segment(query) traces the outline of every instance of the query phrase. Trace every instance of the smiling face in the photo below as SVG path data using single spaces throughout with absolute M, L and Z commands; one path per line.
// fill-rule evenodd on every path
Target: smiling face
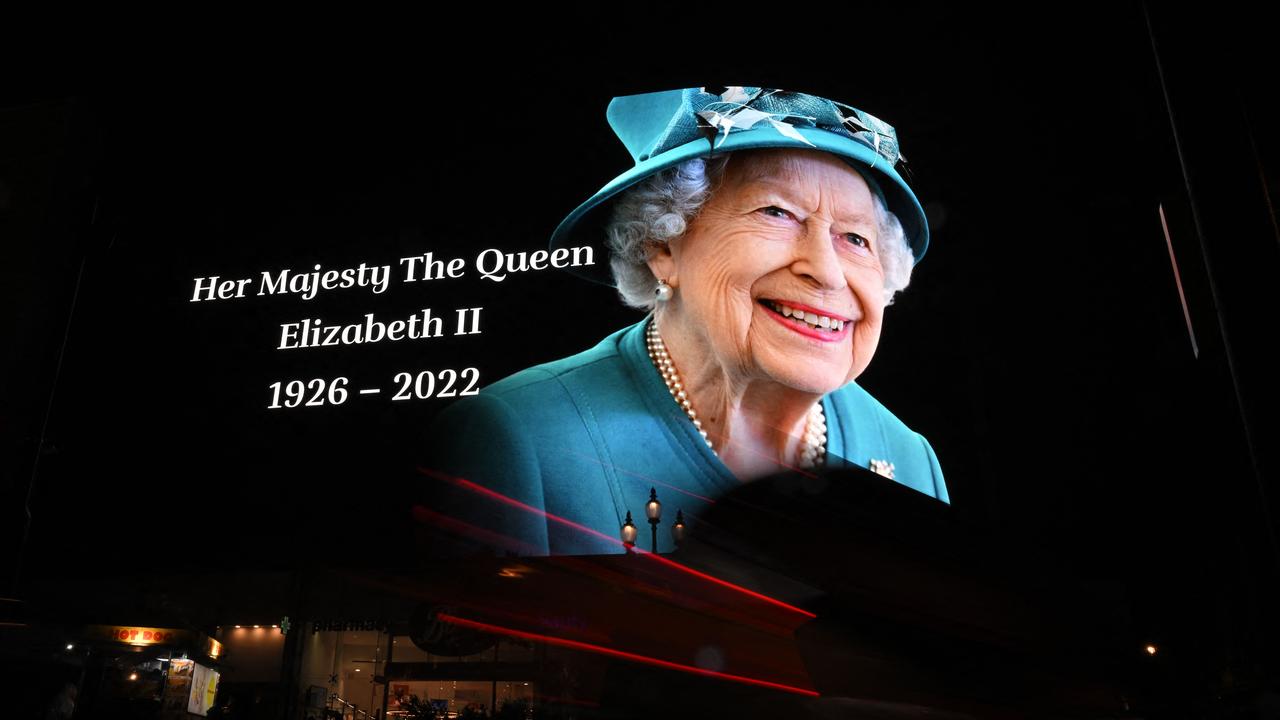
M 864 179 L 840 157 L 810 150 L 761 150 L 736 153 L 729 161 L 721 183 L 684 234 L 658 250 L 648 264 L 658 278 L 666 278 L 676 291 L 659 320 L 663 336 L 679 333 L 688 348 L 705 348 L 705 357 L 678 360 L 695 366 L 711 364 L 724 370 L 732 381 L 768 380 L 806 393 L 827 394 L 857 377 L 868 366 L 879 341 L 884 303 L 884 280 L 873 196 Z

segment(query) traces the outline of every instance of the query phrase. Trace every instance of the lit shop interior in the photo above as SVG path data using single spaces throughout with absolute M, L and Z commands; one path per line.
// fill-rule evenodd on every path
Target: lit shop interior
M 469 648 L 450 642 L 448 638 L 415 638 L 406 633 L 376 629 L 354 630 L 320 630 L 307 626 L 302 633 L 298 686 L 305 698 L 304 717 L 340 716 L 346 718 L 411 716 L 413 708 L 433 707 L 452 715 L 473 712 L 497 713 L 513 701 L 523 709 L 535 700 L 538 651 L 532 643 L 496 637 L 476 638 Z M 451 651 L 459 654 L 438 654 L 421 646 Z

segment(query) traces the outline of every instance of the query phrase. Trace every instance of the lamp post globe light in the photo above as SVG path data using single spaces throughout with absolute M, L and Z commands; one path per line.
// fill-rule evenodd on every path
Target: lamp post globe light
M 628 511 L 624 522 L 621 529 L 621 538 L 628 552 L 634 546 L 637 535 L 637 529 L 633 522 L 630 511 Z

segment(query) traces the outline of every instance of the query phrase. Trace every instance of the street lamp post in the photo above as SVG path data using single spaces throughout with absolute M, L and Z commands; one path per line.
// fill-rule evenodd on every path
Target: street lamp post
M 656 495 L 656 488 L 651 487 L 649 498 L 645 506 L 645 512 L 647 520 L 651 527 L 651 551 L 657 555 L 657 528 L 661 521 L 662 506 Z M 638 531 L 633 521 L 631 513 L 628 509 L 621 530 L 621 537 L 624 545 L 629 553 L 634 547 Z M 682 510 L 678 510 L 671 532 L 674 545 L 678 547 L 684 542 L 686 528 Z
M 661 503 L 657 500 L 656 493 L 656 489 L 651 487 L 650 496 L 646 506 L 646 513 L 648 521 L 651 526 L 651 551 L 655 554 L 657 554 L 656 540 L 657 536 L 657 527 L 660 521 L 661 515 Z

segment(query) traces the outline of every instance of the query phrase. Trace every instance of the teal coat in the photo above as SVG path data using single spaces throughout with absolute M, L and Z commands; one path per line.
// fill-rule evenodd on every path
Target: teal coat
M 646 353 L 643 321 L 614 333 L 586 352 L 520 371 L 445 409 L 432 426 L 424 467 L 435 489 L 426 500 L 434 518 L 484 541 L 525 555 L 621 553 L 616 540 L 628 510 L 637 526 L 642 547 L 648 548 L 650 533 L 643 510 L 652 486 L 664 506 L 658 551 L 671 550 L 670 525 L 677 510 L 682 510 L 690 529 L 713 500 L 741 483 L 707 446 L 670 394 Z M 895 481 L 949 503 L 941 468 L 931 445 L 854 382 L 822 399 L 828 426 L 827 465 L 849 462 L 868 468 L 873 458 L 893 463 Z M 506 500 L 459 482 L 440 480 L 441 475 L 462 478 L 502 495 Z

